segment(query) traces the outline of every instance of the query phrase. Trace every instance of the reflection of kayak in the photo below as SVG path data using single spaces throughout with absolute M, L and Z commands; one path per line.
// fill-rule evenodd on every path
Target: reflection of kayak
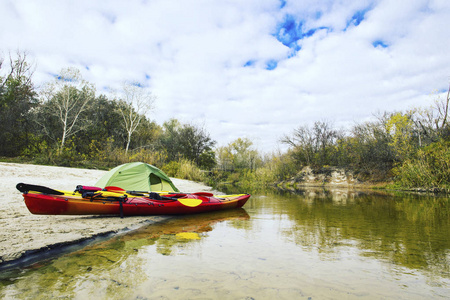
M 16 188 L 22 192 L 27 207 L 32 214 L 63 215 L 138 215 L 188 214 L 221 210 L 241 207 L 246 203 L 250 196 L 249 194 L 227 195 L 214 196 L 213 194 L 204 192 L 196 193 L 172 193 L 164 192 L 156 193 L 129 191 L 125 191 L 119 188 L 112 187 L 103 189 L 98 188 L 78 186 L 74 192 L 60 191 L 40 186 L 19 183 Z
M 138 229 L 124 235 L 120 235 L 99 244 L 94 245 L 93 248 L 101 250 L 103 254 L 109 249 L 113 249 L 121 253 L 125 253 L 140 246 L 151 245 L 157 243 L 156 252 L 166 255 L 170 255 L 174 252 L 176 253 L 176 245 L 182 243 L 192 243 L 203 239 L 207 237 L 209 232 L 214 231 L 215 224 L 222 222 L 229 221 L 235 222 L 239 220 L 249 220 L 250 217 L 243 207 L 235 209 L 214 212 L 170 218 Z M 233 223 L 226 226 L 238 228 L 244 223 Z M 92 253 L 90 248 L 86 252 Z

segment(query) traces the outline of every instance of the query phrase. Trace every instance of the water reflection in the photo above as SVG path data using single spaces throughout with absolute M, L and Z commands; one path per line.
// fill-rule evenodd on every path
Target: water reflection
M 372 298 L 413 299 L 450 297 L 450 239 L 450 204 L 448 198 L 404 194 L 370 193 L 348 190 L 309 189 L 292 193 L 270 193 L 252 196 L 243 209 L 175 218 L 93 245 L 46 263 L 23 270 L 0 282 L 0 298 L 54 298 L 62 297 L 87 299 L 183 299 L 187 298 L 218 299 L 269 299 L 318 298 L 322 299 L 351 298 Z
M 449 198 L 408 194 L 366 193 L 351 191 L 340 191 L 336 192 L 321 190 L 307 190 L 298 195 L 285 195 L 273 203 L 279 204 L 277 209 L 294 221 L 294 225 L 283 232 L 285 236 L 306 248 L 318 249 L 320 253 L 331 253 L 339 251 L 341 245 L 351 245 L 360 249 L 360 255 L 376 257 L 397 265 L 415 269 L 423 269 L 435 275 L 450 278 L 450 241 L 449 237 L 450 223 Z
M 144 283 L 147 279 L 147 271 L 144 267 L 150 258 L 138 252 L 146 252 L 146 247 L 154 246 L 157 253 L 164 255 L 182 256 L 191 243 L 197 243 L 211 231 L 213 224 L 224 221 L 229 221 L 229 226 L 240 227 L 238 220 L 248 220 L 249 216 L 244 209 L 237 209 L 222 212 L 208 213 L 175 218 L 145 227 L 128 234 L 117 236 L 109 240 L 89 246 L 83 249 L 63 256 L 48 262 L 39 263 L 20 271 L 9 278 L 3 278 L 0 284 L 0 299 L 28 299 L 32 298 L 41 299 L 64 297 L 85 299 L 98 298 L 113 298 L 117 299 L 126 298 L 130 293 L 130 288 L 136 287 Z

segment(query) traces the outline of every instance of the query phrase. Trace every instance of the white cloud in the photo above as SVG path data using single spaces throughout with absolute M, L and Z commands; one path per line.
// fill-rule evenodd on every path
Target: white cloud
M 25 50 L 38 62 L 35 80 L 38 86 L 63 68 L 74 66 L 79 68 L 86 79 L 94 83 L 100 93 L 106 87 L 118 88 L 124 80 L 136 80 L 147 84 L 158 98 L 156 102 L 157 108 L 151 118 L 161 124 L 170 118 L 203 123 L 220 146 L 242 136 L 253 138 L 262 151 L 276 150 L 278 139 L 298 126 L 320 120 L 330 120 L 340 127 L 366 119 L 378 111 L 406 110 L 412 106 L 429 105 L 432 91 L 446 89 L 450 78 L 450 41 L 448 31 L 450 23 L 450 4 L 447 0 L 401 2 L 397 1 L 287 1 L 283 8 L 278 0 L 238 1 L 109 1 L 107 5 L 99 1 L 18 1 L 0 1 L 0 46 L 4 56 L 8 51 Z M 294 27 L 301 23 L 304 37 L 296 42 L 302 49 L 292 56 L 293 50 L 282 44 L 274 35 L 287 14 L 295 20 Z M 269 61 L 278 63 L 273 70 L 266 70 Z

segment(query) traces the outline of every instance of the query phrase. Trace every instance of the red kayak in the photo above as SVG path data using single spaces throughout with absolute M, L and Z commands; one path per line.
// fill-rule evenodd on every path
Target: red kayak
M 250 196 L 249 194 L 226 195 L 214 196 L 213 194 L 204 192 L 194 193 L 142 192 L 128 191 L 115 187 L 107 187 L 104 189 L 93 187 L 88 187 L 78 186 L 74 192 L 60 191 L 41 186 L 19 183 L 16 188 L 22 192 L 27 207 L 31 213 L 36 214 L 59 215 L 114 215 L 127 216 L 160 215 L 187 214 L 207 212 L 235 208 L 240 208 L 246 203 Z

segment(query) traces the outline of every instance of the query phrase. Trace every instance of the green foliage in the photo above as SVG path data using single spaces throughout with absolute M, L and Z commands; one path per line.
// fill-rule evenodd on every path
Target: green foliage
M 130 156 L 129 157 L 129 162 L 145 162 L 154 165 L 158 167 L 162 167 L 164 164 L 166 160 L 165 159 L 166 157 L 164 153 L 157 151 L 150 150 L 146 149 L 137 149 L 139 150 L 134 150 L 132 151 Z
M 441 141 L 431 144 L 423 149 L 419 150 L 414 158 L 411 158 L 404 161 L 394 170 L 397 177 L 397 181 L 401 186 L 411 188 L 443 189 L 450 190 L 450 142 L 441 140 Z
M 378 121 L 355 125 L 351 130 L 349 135 L 341 137 L 337 142 L 336 164 L 330 164 L 354 170 L 358 174 L 361 179 L 375 181 L 388 179 L 394 163 L 394 154 L 390 142 L 390 135 L 386 132 L 384 119 L 379 119 Z
M 232 172 L 228 172 L 216 169 L 214 169 L 205 174 L 204 183 L 209 186 L 216 187 L 216 188 L 220 186 L 221 185 L 230 183 L 228 178 Z
M 261 165 L 261 159 L 258 152 L 252 148 L 253 142 L 247 138 L 239 138 L 224 147 L 220 147 L 217 151 L 218 158 L 219 162 L 218 165 L 219 169 L 226 171 L 231 171 L 247 169 L 253 170 Z
M 224 147 L 220 147 L 216 151 L 218 159 L 218 166 L 214 171 L 209 173 L 207 180 L 208 184 L 215 186 L 223 190 L 228 190 L 231 186 L 233 191 L 251 192 L 263 189 L 273 185 L 277 180 L 277 168 L 286 168 L 286 164 L 281 163 L 282 159 L 289 156 L 281 156 L 273 155 L 264 160 L 253 147 L 253 142 L 246 138 L 238 138 Z
M 397 160 L 401 161 L 405 159 L 410 156 L 413 151 L 412 136 L 412 122 L 410 118 L 406 115 L 400 113 L 396 113 L 391 115 L 385 124 L 386 128 L 386 132 L 391 136 L 389 144 L 395 154 Z
M 312 127 L 305 126 L 301 126 L 294 130 L 294 133 L 290 136 L 286 136 L 280 141 L 292 147 L 290 154 L 299 166 L 303 166 L 307 165 L 315 167 L 319 167 L 325 165 L 335 165 L 335 160 L 336 144 L 339 136 L 339 132 L 331 127 L 331 125 L 327 122 L 318 121 L 314 123 Z
M 287 179 L 295 175 L 298 171 L 298 167 L 295 163 L 295 161 L 291 159 L 291 157 L 288 152 L 288 154 L 284 154 L 277 157 L 274 157 L 272 161 L 272 171 L 276 177 L 278 181 L 282 181 Z
M 244 171 L 242 175 L 239 179 L 239 183 L 240 187 L 244 190 L 248 190 L 253 191 L 263 190 L 274 183 L 276 181 L 275 174 L 268 168 L 259 168 L 253 172 L 249 170 Z
M 163 124 L 163 129 L 159 139 L 160 143 L 160 147 L 166 151 L 168 156 L 168 161 L 177 161 L 181 159 L 185 159 L 193 161 L 200 167 L 207 168 L 212 168 L 215 164 L 215 156 L 213 155 L 212 148 L 216 142 L 212 140 L 204 128 L 192 125 L 193 124 L 181 124 L 177 119 L 171 119 Z
M 171 161 L 169 162 L 163 166 L 162 166 L 161 170 L 163 170 L 168 176 L 172 177 L 176 177 L 180 169 L 180 162 L 178 161 Z
M 30 119 L 31 110 L 38 105 L 37 94 L 31 81 L 32 75 L 32 66 L 26 60 L 26 54 L 22 53 L 17 53 L 16 58 L 10 57 L 10 64 L 6 76 L 0 76 L 0 155 L 12 157 L 20 155 L 23 152 L 30 146 L 30 141 L 33 130 L 33 124 Z M 0 57 L 0 71 L 2 71 L 2 60 Z
M 180 159 L 178 162 L 172 161 L 165 165 L 161 168 L 168 176 L 195 181 L 201 182 L 205 180 L 204 173 L 199 169 L 195 163 L 189 160 L 185 159 Z
M 198 159 L 198 165 L 203 168 L 209 170 L 216 166 L 217 163 L 216 160 L 215 152 L 211 149 L 207 150 L 206 150 L 201 153 Z
M 108 99 L 105 95 L 100 95 L 92 101 L 87 109 L 85 114 L 89 119 L 89 126 L 77 134 L 78 142 L 79 145 L 88 146 L 92 140 L 98 141 L 98 150 L 100 151 L 105 149 L 105 147 L 115 147 L 120 148 L 126 143 L 126 131 L 120 124 L 121 116 L 118 108 L 119 104 L 116 100 Z
M 177 173 L 177 177 L 180 178 L 195 181 L 199 181 L 199 182 L 203 181 L 203 175 L 202 171 L 198 168 L 196 164 L 190 160 L 182 159 L 180 162 L 180 167 Z
M 20 155 L 26 157 L 30 158 L 38 156 L 42 154 L 43 153 L 48 152 L 49 148 L 50 148 L 48 144 L 41 136 L 33 134 L 29 134 L 27 137 L 28 141 L 28 147 L 24 148 L 21 153 Z

